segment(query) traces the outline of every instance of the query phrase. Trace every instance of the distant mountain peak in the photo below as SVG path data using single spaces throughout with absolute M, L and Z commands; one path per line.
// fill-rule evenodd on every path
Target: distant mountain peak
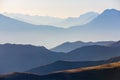
M 115 9 L 108 9 L 104 11 L 101 15 L 104 15 L 102 14 L 107 15 L 116 15 L 120 14 L 120 11 Z
M 103 12 L 119 12 L 119 10 L 112 8 L 114 9 L 107 9 Z

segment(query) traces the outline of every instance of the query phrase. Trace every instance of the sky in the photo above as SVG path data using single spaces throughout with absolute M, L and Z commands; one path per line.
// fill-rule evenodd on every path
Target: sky
M 47 16 L 51 16 L 63 18 L 70 17 L 76 17 L 87 12 L 92 11 L 98 12 L 100 13 L 106 9 L 109 9 L 114 8 L 120 10 L 120 0 L 0 0 L 0 11 L 1 13 L 5 12 L 10 13 L 17 13 L 33 15 Z

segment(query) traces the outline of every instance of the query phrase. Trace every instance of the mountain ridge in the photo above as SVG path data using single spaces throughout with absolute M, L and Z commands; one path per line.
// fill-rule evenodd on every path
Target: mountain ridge
M 12 44 L 11 44 L 4 44 L 0 45 L 0 64 L 3 64 L 0 67 L 0 73 L 6 73 L 15 71 L 19 71 L 21 72 L 35 67 L 45 65 L 61 59 L 61 57 L 65 54 L 63 53 L 59 53 L 53 52 L 49 50 L 44 47 L 29 45 Z M 8 67 L 9 65 L 9 69 Z
M 71 60 L 80 61 L 78 60 L 85 61 L 90 61 L 99 60 L 103 60 L 108 59 L 112 57 L 119 56 L 119 54 L 120 48 L 109 47 L 96 45 L 92 45 L 94 46 L 85 46 L 72 51 L 67 54 L 66 53 L 65 60 Z
M 95 45 L 99 45 L 108 46 L 106 45 L 114 43 L 114 41 L 105 41 L 91 42 L 86 42 L 80 41 L 76 41 L 74 42 L 66 42 L 59 45 L 51 49 L 51 51 L 60 52 L 66 52 L 67 53 L 73 50 L 84 46 Z
M 61 18 L 46 16 L 33 16 L 18 14 L 6 14 L 8 13 L 4 14 L 4 15 L 15 19 L 29 23 L 31 23 L 35 25 L 48 25 L 60 27 L 67 28 L 71 26 L 80 25 L 82 25 L 89 22 L 94 19 L 94 18 L 98 16 L 98 13 L 94 12 L 89 12 L 84 14 L 83 14 L 78 17 L 70 17 L 62 19 Z

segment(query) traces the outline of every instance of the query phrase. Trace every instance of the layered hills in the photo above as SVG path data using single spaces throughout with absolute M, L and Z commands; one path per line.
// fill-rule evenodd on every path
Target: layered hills
M 36 74 L 24 73 L 14 73 L 6 75 L 2 75 L 0 76 L 0 80 L 119 80 L 120 78 L 119 73 L 120 75 L 120 62 L 115 62 L 117 63 L 113 63 L 101 65 L 97 66 L 89 67 L 74 69 L 71 70 L 61 71 L 51 74 L 43 76 L 35 75 Z

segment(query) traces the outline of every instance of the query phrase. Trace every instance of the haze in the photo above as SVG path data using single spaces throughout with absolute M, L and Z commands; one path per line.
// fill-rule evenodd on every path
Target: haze
M 99 12 L 99 13 L 106 9 L 113 8 L 120 10 L 120 8 L 119 4 L 120 0 L 101 0 L 103 1 L 97 0 L 0 0 L 0 7 L 2 14 L 3 12 L 12 13 L 19 13 L 33 15 L 47 16 L 51 16 L 63 18 L 68 17 L 75 17 L 80 15 L 81 14 L 91 11 Z

